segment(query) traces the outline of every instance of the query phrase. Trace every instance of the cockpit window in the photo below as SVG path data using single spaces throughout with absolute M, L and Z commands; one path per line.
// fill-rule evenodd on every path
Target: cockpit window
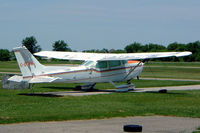
M 87 61 L 82 64 L 83 65 L 88 67 L 93 65 L 95 63 L 92 61 Z
M 116 67 L 121 65 L 121 64 L 120 60 L 116 61 L 108 61 L 109 67 Z
M 108 67 L 107 61 L 101 61 L 97 63 L 96 68 L 98 68 L 103 69 Z

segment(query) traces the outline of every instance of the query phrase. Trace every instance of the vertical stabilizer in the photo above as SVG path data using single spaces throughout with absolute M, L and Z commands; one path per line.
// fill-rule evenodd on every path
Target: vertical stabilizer
M 19 66 L 21 72 L 23 77 L 28 77 L 42 74 L 43 66 L 43 65 L 39 63 L 37 59 L 31 54 L 25 46 L 21 46 L 23 47 L 18 47 L 13 49 L 14 52 Z

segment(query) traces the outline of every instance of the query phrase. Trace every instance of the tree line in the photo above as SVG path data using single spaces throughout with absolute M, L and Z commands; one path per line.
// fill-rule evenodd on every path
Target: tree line
M 100 50 L 98 49 L 84 50 L 81 52 L 85 52 L 104 53 L 130 53 L 149 52 L 163 52 L 182 51 L 191 51 L 192 53 L 192 55 L 180 58 L 170 57 L 171 58 L 155 59 L 153 60 L 166 61 L 185 61 L 189 62 L 200 61 L 200 41 L 194 41 L 196 42 L 192 42 L 185 44 L 176 42 L 172 43 L 167 46 L 156 44 L 151 43 L 143 45 L 143 44 L 136 42 L 133 43 L 126 46 L 125 47 L 124 49 L 108 49 L 104 48 Z M 26 37 L 26 38 L 22 40 L 22 45 L 27 47 L 26 48 L 32 53 L 35 53 L 40 51 L 42 50 L 40 46 L 41 45 L 37 45 L 37 41 L 35 37 L 33 36 L 29 36 L 31 37 Z M 55 41 L 52 45 L 52 50 L 55 51 L 75 51 L 70 48 L 66 42 L 62 40 L 57 40 L 59 41 Z M 15 60 L 15 57 L 13 52 L 6 49 L 0 49 L 0 61 L 4 61 Z

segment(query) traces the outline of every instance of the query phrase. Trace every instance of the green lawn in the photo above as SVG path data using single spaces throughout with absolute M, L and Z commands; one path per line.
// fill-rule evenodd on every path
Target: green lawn
M 166 78 L 183 79 L 196 79 L 200 80 L 200 68 L 184 68 L 168 67 L 145 67 L 142 73 L 141 72 L 141 77 L 145 77 L 160 78 Z
M 114 117 L 140 116 L 159 115 L 171 116 L 194 117 L 200 117 L 200 108 L 199 104 L 200 98 L 200 91 L 171 91 L 167 94 L 155 93 L 117 93 L 101 95 L 85 96 L 79 97 L 67 96 L 63 97 L 39 96 L 27 96 L 22 94 L 30 93 L 30 90 L 6 90 L 0 89 L 0 123 L 14 123 L 18 122 L 39 121 L 71 120 L 84 119 L 98 119 Z M 48 91 L 50 88 L 36 88 L 36 92 L 44 91 Z
M 166 78 L 183 79 L 196 79 L 200 80 L 200 75 L 199 77 L 200 69 L 200 62 L 148 62 L 150 63 L 146 63 L 143 71 L 141 75 L 141 77 L 152 78 Z
M 200 67 L 200 62 L 159 62 L 152 61 L 145 63 L 146 65 L 153 66 L 163 66 L 164 67 L 168 66 L 172 66 L 179 67 L 177 66 L 184 67 L 182 66 L 187 67 Z
M 0 68 L 6 68 L 11 69 L 18 68 L 18 65 L 16 61 L 0 61 Z
M 200 133 L 200 127 L 198 128 L 196 129 L 198 130 L 191 132 L 194 133 Z

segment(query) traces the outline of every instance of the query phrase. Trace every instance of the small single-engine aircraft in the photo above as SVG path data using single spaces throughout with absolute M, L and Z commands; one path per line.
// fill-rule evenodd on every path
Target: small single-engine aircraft
M 68 83 L 86 83 L 80 87 L 83 89 L 93 89 L 96 83 L 109 82 L 114 85 L 117 91 L 126 91 L 133 90 L 136 86 L 129 81 L 138 76 L 142 72 L 144 63 L 146 60 L 154 58 L 175 57 L 179 57 L 191 55 L 191 52 L 163 52 L 141 53 L 126 53 L 122 54 L 106 53 L 95 53 L 73 52 L 47 51 L 42 51 L 34 54 L 34 55 L 49 58 L 53 58 L 67 60 L 79 60 L 86 61 L 82 65 L 74 67 L 64 66 L 45 66 L 39 63 L 37 59 L 31 54 L 25 46 L 13 48 L 22 76 L 18 76 L 16 75 L 8 79 L 17 82 L 25 81 L 29 83 L 57 83 L 61 82 Z M 122 81 L 127 81 L 127 84 L 123 85 L 115 85 L 114 81 L 115 82 L 119 82 Z M 138 59 L 140 61 L 134 61 Z

